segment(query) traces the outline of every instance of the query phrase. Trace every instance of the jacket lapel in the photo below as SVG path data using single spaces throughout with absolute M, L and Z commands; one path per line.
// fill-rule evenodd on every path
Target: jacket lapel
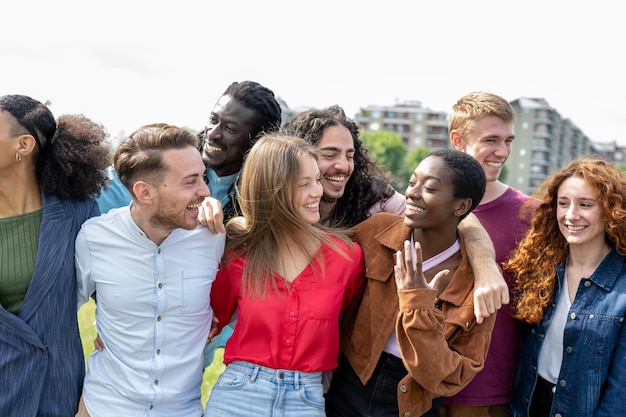
M 395 262 L 394 257 L 395 252 L 402 249 L 405 240 L 409 238 L 411 229 L 404 225 L 403 218 L 400 217 L 397 221 L 373 236 L 375 243 L 373 250 L 363 250 L 372 258 L 366 262 L 367 268 L 366 274 L 368 278 L 383 282 L 393 278 L 393 270 Z M 365 238 L 360 240 L 362 246 L 368 246 L 369 239 Z M 389 251 L 383 251 L 377 250 L 379 244 L 389 249 Z
M 74 242 L 67 240 L 76 238 L 70 233 L 72 226 L 72 221 L 60 200 L 56 197 L 47 196 L 42 193 L 43 209 L 38 248 L 38 253 L 33 276 L 18 316 L 26 322 L 37 312 L 40 305 L 49 294 L 58 277 L 59 272 L 64 268 L 58 265 L 64 263 L 69 251 L 74 248 Z M 66 302 L 77 302 L 73 299 Z

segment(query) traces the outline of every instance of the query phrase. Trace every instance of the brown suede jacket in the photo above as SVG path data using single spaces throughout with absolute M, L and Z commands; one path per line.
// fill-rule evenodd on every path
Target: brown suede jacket
M 364 253 L 366 276 L 362 297 L 358 297 L 343 317 L 341 348 L 364 385 L 370 379 L 385 346 L 395 327 L 404 364 L 409 374 L 398 384 L 397 395 L 400 417 L 417 417 L 430 409 L 432 398 L 452 395 L 464 388 L 483 367 L 488 350 L 496 315 L 486 318 L 482 324 L 476 324 L 473 299 L 474 275 L 468 262 L 463 241 L 460 236 L 462 260 L 448 285 L 440 296 L 438 309 L 433 302 L 437 292 L 432 289 L 421 289 L 397 291 L 394 274 L 394 253 L 403 248 L 404 241 L 410 238 L 411 229 L 404 225 L 402 216 L 386 213 L 380 213 L 355 226 L 353 239 L 361 245 Z

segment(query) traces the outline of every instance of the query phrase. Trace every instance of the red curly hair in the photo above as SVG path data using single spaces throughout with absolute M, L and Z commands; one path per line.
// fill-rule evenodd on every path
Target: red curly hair
M 608 244 L 620 254 L 626 257 L 626 175 L 611 163 L 604 160 L 592 158 L 582 158 L 573 161 L 549 177 L 541 186 L 535 194 L 541 201 L 533 216 L 531 227 L 511 258 L 504 266 L 515 273 L 513 288 L 513 316 L 528 323 L 538 323 L 543 317 L 544 310 L 552 300 L 556 285 L 556 273 L 555 266 L 565 260 L 568 248 L 567 242 L 560 232 L 556 215 L 558 191 L 561 185 L 567 178 L 575 176 L 583 179 L 591 186 L 602 209 L 606 223 L 605 230 L 605 238 Z

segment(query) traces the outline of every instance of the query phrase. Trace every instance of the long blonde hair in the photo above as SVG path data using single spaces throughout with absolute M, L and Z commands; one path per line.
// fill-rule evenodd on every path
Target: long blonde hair
M 301 167 L 301 157 L 307 155 L 317 159 L 317 149 L 302 139 L 278 134 L 267 134 L 258 140 L 247 155 L 242 172 L 241 184 L 237 195 L 243 216 L 233 218 L 226 224 L 227 236 L 224 265 L 241 256 L 246 259 L 242 280 L 243 295 L 262 298 L 269 286 L 278 291 L 275 273 L 280 262 L 276 255 L 278 246 L 286 241 L 294 241 L 299 250 L 306 254 L 314 263 L 316 271 L 323 271 L 323 261 L 318 250 L 321 244 L 325 244 L 347 256 L 337 246 L 331 235 L 335 235 L 345 242 L 351 243 L 345 231 L 335 230 L 331 231 L 319 225 L 310 225 L 295 213 L 294 196 Z

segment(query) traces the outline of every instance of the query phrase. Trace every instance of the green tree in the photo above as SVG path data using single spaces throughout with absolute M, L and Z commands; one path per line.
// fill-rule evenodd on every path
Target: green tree
M 361 133 L 360 137 L 374 160 L 388 171 L 393 177 L 392 184 L 397 190 L 404 183 L 406 174 L 405 166 L 406 146 L 401 136 L 393 132 L 387 131 L 367 131 Z
M 618 167 L 625 175 L 626 173 L 626 164 L 622 164 L 618 165 Z
M 508 168 L 506 164 L 505 164 L 502 169 L 500 174 L 498 180 L 506 184 L 506 182 L 508 175 Z
M 407 165 L 406 170 L 409 176 L 410 176 L 417 166 L 433 149 L 425 147 L 418 147 L 413 150 L 409 155 L 407 161 Z

